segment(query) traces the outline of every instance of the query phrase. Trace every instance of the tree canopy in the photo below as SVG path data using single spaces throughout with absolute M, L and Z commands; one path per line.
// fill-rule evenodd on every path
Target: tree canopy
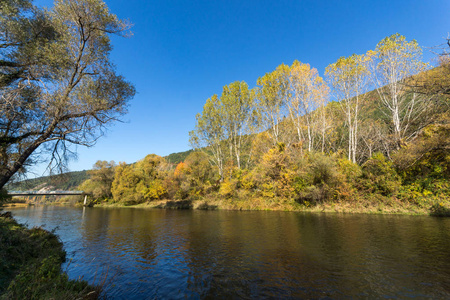
M 38 160 L 48 160 L 50 171 L 55 168 L 63 169 L 67 161 L 73 153 L 70 144 L 92 146 L 104 132 L 106 126 L 117 119 L 127 111 L 127 103 L 135 94 L 135 88 L 121 76 L 116 73 L 115 67 L 110 60 L 111 44 L 109 34 L 127 35 L 130 25 L 118 19 L 101 0 L 56 0 L 53 9 L 48 11 L 37 8 L 28 0 L 14 1 L 2 1 L 0 15 L 0 188 L 27 165 L 31 165 Z

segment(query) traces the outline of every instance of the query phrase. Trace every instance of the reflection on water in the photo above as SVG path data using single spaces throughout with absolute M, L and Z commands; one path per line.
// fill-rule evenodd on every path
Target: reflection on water
M 450 219 L 403 216 L 311 214 L 280 212 L 186 211 L 131 209 L 32 207 L 12 210 L 18 220 L 31 226 L 42 225 L 47 229 L 54 229 L 64 242 L 70 263 L 65 266 L 71 278 L 82 277 L 91 282 L 100 283 L 106 275 L 105 293 L 108 297 L 126 299 L 159 298 L 370 298 L 392 297 L 450 298 Z

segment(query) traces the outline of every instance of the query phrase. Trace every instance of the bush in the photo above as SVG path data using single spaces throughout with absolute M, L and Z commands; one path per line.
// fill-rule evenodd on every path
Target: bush
M 227 179 L 223 182 L 220 185 L 219 194 L 224 197 L 229 198 L 236 196 L 236 194 L 238 186 L 238 182 L 240 182 L 236 179 L 232 178 L 231 179 Z
M 303 203 L 317 204 L 332 199 L 334 195 L 339 182 L 339 175 L 335 158 L 331 156 L 328 156 L 322 153 L 313 153 L 308 156 L 307 161 L 303 161 L 299 167 L 298 176 L 293 180 L 294 189 L 298 196 L 298 202 Z
M 367 192 L 376 193 L 380 194 L 384 196 L 395 196 L 399 189 L 401 183 L 400 178 L 396 172 L 393 166 L 392 162 L 388 161 L 382 153 L 377 152 L 367 161 L 363 164 L 362 169 L 362 175 L 360 178 L 359 182 L 361 189 Z

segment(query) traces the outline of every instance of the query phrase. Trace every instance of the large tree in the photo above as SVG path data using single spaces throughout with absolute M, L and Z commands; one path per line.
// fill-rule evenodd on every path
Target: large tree
M 1 2 L 0 19 L 0 189 L 27 164 L 32 164 L 38 153 L 40 161 L 47 155 L 50 168 L 63 166 L 70 153 L 70 144 L 92 146 L 104 131 L 105 127 L 126 112 L 127 102 L 134 96 L 135 88 L 121 76 L 117 74 L 109 56 L 111 49 L 109 34 L 126 35 L 130 26 L 116 17 L 101 0 L 56 0 L 52 10 L 44 11 L 35 7 L 27 0 L 9 0 Z
M 386 109 L 392 121 L 394 147 L 399 149 L 404 140 L 409 140 L 415 136 L 428 122 L 424 122 L 419 126 L 411 126 L 412 124 L 417 123 L 420 119 L 424 119 L 424 115 L 430 102 L 428 97 L 422 95 L 415 92 L 411 87 L 411 81 L 414 76 L 427 69 L 428 65 L 422 61 L 422 49 L 415 40 L 407 41 L 405 37 L 398 34 L 394 34 L 384 39 L 377 44 L 375 51 L 370 51 L 366 54 L 372 57 L 373 65 L 371 72 L 372 82 L 378 93 L 382 104 Z

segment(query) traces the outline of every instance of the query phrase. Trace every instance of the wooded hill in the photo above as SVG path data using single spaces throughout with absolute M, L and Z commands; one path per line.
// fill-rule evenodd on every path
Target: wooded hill
M 78 186 L 83 182 L 89 178 L 89 176 L 86 170 L 81 171 L 77 171 L 60 174 L 29 179 L 9 184 L 6 186 L 7 190 L 12 191 L 18 191 L 39 190 L 39 189 L 52 187 L 53 190 L 77 190 Z

